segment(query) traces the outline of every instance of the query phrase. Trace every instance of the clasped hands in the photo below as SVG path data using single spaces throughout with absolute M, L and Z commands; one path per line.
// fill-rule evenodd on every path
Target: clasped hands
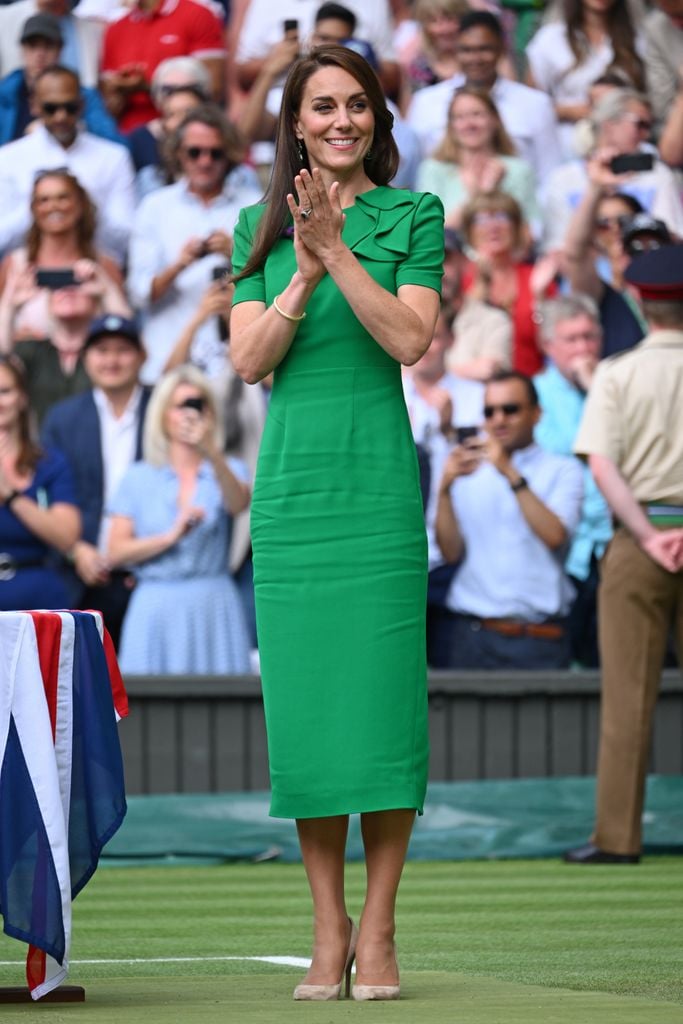
M 328 191 L 318 168 L 314 168 L 311 174 L 304 168 L 294 179 L 296 196 L 291 193 L 287 195 L 287 202 L 294 221 L 294 245 L 299 273 L 306 281 L 317 283 L 326 271 L 326 262 L 342 244 L 341 234 L 345 220 L 339 196 L 339 182 L 334 182 Z

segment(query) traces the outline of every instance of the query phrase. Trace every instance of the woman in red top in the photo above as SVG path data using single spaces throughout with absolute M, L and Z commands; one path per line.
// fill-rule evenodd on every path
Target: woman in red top
M 462 233 L 470 254 L 470 262 L 463 276 L 463 288 L 465 292 L 506 311 L 513 321 L 512 365 L 514 369 L 533 377 L 542 367 L 543 358 L 539 343 L 539 321 L 536 309 L 542 300 L 555 294 L 557 290 L 555 279 L 558 270 L 557 259 L 551 255 L 531 263 L 527 256 L 529 235 L 518 203 L 511 195 L 497 191 L 477 196 L 462 208 Z

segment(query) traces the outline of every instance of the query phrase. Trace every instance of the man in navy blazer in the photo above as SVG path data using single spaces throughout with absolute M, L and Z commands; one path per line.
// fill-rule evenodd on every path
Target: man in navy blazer
M 83 525 L 82 537 L 74 546 L 69 556 L 73 569 L 73 605 L 100 610 L 116 645 L 133 583 L 130 573 L 110 570 L 106 557 L 108 522 L 106 507 L 130 463 L 142 457 L 142 429 L 150 391 L 139 384 L 139 371 L 147 357 L 135 322 L 110 314 L 92 322 L 84 347 L 84 365 L 92 384 L 92 389 L 55 404 L 47 413 L 42 430 L 43 445 L 61 450 L 69 460 L 74 476 Z

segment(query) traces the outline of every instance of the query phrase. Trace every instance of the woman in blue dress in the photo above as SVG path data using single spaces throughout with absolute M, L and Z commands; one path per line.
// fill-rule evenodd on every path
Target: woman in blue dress
M 165 375 L 156 386 L 148 407 L 143 444 L 144 461 L 129 466 L 113 502 L 108 554 L 112 565 L 130 567 L 138 579 L 123 624 L 119 658 L 122 672 L 132 674 L 228 674 L 249 672 L 249 641 L 238 591 L 228 571 L 228 549 L 232 517 L 246 507 L 251 496 L 243 466 L 223 454 L 216 405 L 206 377 L 196 368 L 186 365 Z
M 66 608 L 68 601 L 66 590 L 58 571 L 47 563 L 54 549 L 67 553 L 80 536 L 80 514 L 75 502 L 73 481 L 65 457 L 55 450 L 43 451 L 33 440 L 30 428 L 30 412 L 25 367 L 15 355 L 0 356 L 0 611 L 35 609 Z

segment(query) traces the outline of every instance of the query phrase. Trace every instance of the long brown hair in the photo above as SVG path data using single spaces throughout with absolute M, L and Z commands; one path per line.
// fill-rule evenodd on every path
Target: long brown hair
M 26 474 L 33 473 L 42 454 L 40 446 L 35 442 L 31 425 L 31 413 L 29 399 L 27 373 L 23 362 L 14 354 L 0 355 L 0 368 L 5 368 L 10 374 L 16 387 L 21 393 L 25 400 L 23 408 L 19 411 L 18 420 L 19 450 L 16 461 L 16 469 L 19 474 Z
M 635 32 L 628 0 L 616 0 L 605 14 L 607 32 L 612 46 L 614 57 L 607 70 L 621 69 L 637 89 L 641 91 L 645 88 L 645 76 L 643 63 L 636 50 Z M 583 31 L 583 0 L 564 0 L 564 18 L 567 28 L 568 42 L 575 59 L 574 68 L 583 62 L 588 52 L 589 46 Z
M 34 206 L 37 187 L 41 182 L 48 178 L 57 178 L 65 182 L 74 194 L 81 207 L 81 214 L 76 224 L 76 239 L 80 254 L 84 258 L 95 260 L 97 256 L 94 244 L 94 238 L 96 226 L 96 208 L 88 193 L 75 176 L 65 169 L 55 169 L 40 172 L 34 181 L 31 199 L 31 209 L 33 218 L 26 237 L 27 254 L 29 263 L 34 263 L 37 258 L 42 238 L 42 233 L 35 220 Z
M 393 116 L 387 107 L 381 85 L 374 71 L 364 58 L 344 46 L 327 45 L 314 48 L 311 52 L 294 63 L 285 83 L 276 136 L 276 150 L 270 182 L 264 197 L 265 212 L 261 219 L 251 254 L 244 268 L 235 280 L 247 276 L 262 265 L 273 246 L 288 225 L 290 213 L 285 196 L 292 191 L 295 177 L 303 167 L 311 170 L 305 145 L 301 156 L 294 130 L 294 122 L 299 112 L 306 83 L 320 68 L 337 67 L 347 72 L 360 84 L 367 97 L 375 118 L 374 135 L 370 151 L 365 160 L 365 174 L 377 185 L 387 185 L 398 169 L 399 153 L 392 134 Z
M 462 96 L 472 97 L 480 101 L 485 107 L 494 120 L 495 126 L 491 142 L 494 152 L 498 155 L 515 156 L 517 151 L 513 142 L 504 126 L 497 107 L 487 90 L 475 85 L 463 85 L 454 92 L 448 110 L 448 119 L 445 134 L 440 144 L 431 155 L 434 159 L 446 162 L 459 163 L 461 159 L 462 149 L 455 137 L 450 123 L 454 106 L 458 99 Z

